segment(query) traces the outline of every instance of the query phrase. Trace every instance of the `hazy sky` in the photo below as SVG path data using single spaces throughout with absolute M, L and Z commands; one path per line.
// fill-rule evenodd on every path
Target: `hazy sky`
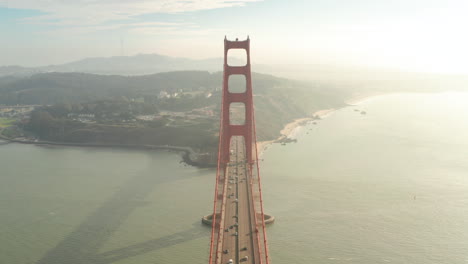
M 457 73 L 468 73 L 468 0 L 311 0 L 307 1 L 283 0 L 207 0 L 195 1 L 161 0 L 0 0 L 0 65 L 10 65 L 14 64 L 30 66 L 62 63 L 87 57 L 129 55 L 141 53 L 156 53 L 173 56 L 195 58 L 221 57 L 224 34 L 231 38 L 251 36 L 253 59 L 255 63 L 272 64 L 284 63 L 293 64 L 325 64 L 373 66 L 397 68 L 406 70 Z

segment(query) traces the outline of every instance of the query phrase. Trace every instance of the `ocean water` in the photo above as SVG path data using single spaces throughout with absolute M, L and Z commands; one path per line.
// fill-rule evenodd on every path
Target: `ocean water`
M 185 166 L 179 162 L 180 158 L 176 153 L 83 148 L 47 148 L 16 144 L 0 145 L 0 263 L 11 264 L 35 263 L 40 264 L 94 264 L 117 263 L 183 263 L 190 259 L 198 263 L 205 263 L 207 258 L 210 229 L 200 224 L 201 217 L 212 210 L 213 171 Z
M 446 264 L 468 263 L 468 94 L 456 93 L 439 94 L 403 94 L 378 97 L 367 101 L 358 106 L 341 109 L 315 125 L 309 125 L 297 133 L 298 143 L 284 146 L 277 145 L 265 152 L 262 172 L 264 176 L 265 204 L 268 211 L 277 217 L 277 221 L 268 231 L 271 252 L 276 263 L 346 263 L 373 264 L 377 263 Z M 362 115 L 363 109 L 368 114 Z
M 452 264 L 468 263 L 468 93 L 440 93 L 436 94 L 400 94 L 377 97 L 356 106 L 340 109 L 315 125 L 310 124 L 295 132 L 298 142 L 285 145 L 274 144 L 262 155 L 261 170 L 266 211 L 276 217 L 276 223 L 267 227 L 272 263 L 345 263 L 368 264 L 375 263 Z M 51 148 L 17 144 L 0 145 L 0 263 L 17 264 L 54 264 L 207 263 L 210 228 L 201 225 L 199 217 L 211 212 L 215 170 L 184 166 L 176 153 L 109 149 L 57 147 Z

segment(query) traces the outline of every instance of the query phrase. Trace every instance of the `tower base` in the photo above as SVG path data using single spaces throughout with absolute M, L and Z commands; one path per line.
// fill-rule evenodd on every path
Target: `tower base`
M 212 226 L 212 221 L 213 215 L 211 214 L 203 217 L 201 221 L 202 221 L 203 224 L 210 226 Z M 266 225 L 271 224 L 275 221 L 275 217 L 267 214 L 264 214 L 264 220 Z

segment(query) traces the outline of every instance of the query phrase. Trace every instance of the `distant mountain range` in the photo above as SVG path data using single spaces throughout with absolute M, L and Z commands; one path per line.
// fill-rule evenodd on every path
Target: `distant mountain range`
M 252 63 L 252 71 L 292 79 L 317 82 L 323 82 L 337 86 L 363 86 L 374 87 L 391 86 L 392 89 L 396 87 L 420 87 L 437 86 L 437 90 L 442 86 L 446 88 L 457 87 L 457 90 L 461 86 L 465 88 L 468 81 L 468 76 L 415 73 L 411 73 L 385 69 L 344 66 L 337 66 L 321 64 L 283 64 L 279 63 L 269 65 Z M 157 54 L 139 54 L 141 55 L 89 58 L 64 64 L 35 67 L 9 66 L 0 66 L 0 74 L 1 82 L 5 83 L 12 79 L 28 77 L 40 73 L 84 73 L 102 75 L 136 76 L 177 71 L 194 71 L 221 72 L 223 68 L 223 58 L 203 59 L 199 60 L 166 56 Z M 233 64 L 239 65 L 242 60 L 233 57 Z
M 140 54 L 142 55 L 128 56 L 89 58 L 77 61 L 59 65 L 53 65 L 37 67 L 5 66 L 0 66 L 0 77 L 5 76 L 14 76 L 21 77 L 28 76 L 39 73 L 58 72 L 75 72 L 108 75 L 144 75 L 164 72 L 193 70 L 214 72 L 222 70 L 223 59 L 219 58 L 196 60 L 184 58 L 178 58 L 154 54 Z
M 140 55 L 128 56 L 102 57 L 88 58 L 64 64 L 35 67 L 9 66 L 0 66 L 0 77 L 8 76 L 19 77 L 27 77 L 39 73 L 65 72 L 70 73 L 85 73 L 103 75 L 121 75 L 125 76 L 142 75 L 149 75 L 163 72 L 182 71 L 200 71 L 217 72 L 223 70 L 223 57 L 198 60 L 193 59 L 173 57 L 156 54 L 138 54 Z M 371 71 L 364 69 L 352 67 L 339 67 L 330 65 L 316 64 L 283 64 L 279 63 L 272 65 L 258 64 L 252 63 L 252 70 L 256 72 L 271 74 L 287 78 L 306 80 L 317 80 L 336 81 L 341 80 L 387 78 L 382 76 L 386 72 L 375 70 Z M 240 65 L 241 59 L 229 58 L 231 64 Z

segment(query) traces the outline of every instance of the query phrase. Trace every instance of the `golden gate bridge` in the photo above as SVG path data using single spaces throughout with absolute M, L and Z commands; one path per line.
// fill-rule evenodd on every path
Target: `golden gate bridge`
M 241 263 L 270 264 L 270 258 L 268 250 L 267 235 L 265 225 L 275 219 L 264 213 L 256 136 L 255 118 L 251 76 L 250 51 L 250 39 L 242 41 L 237 40 L 231 41 L 224 38 L 224 66 L 222 100 L 219 136 L 219 147 L 213 210 L 213 214 L 203 220 L 210 222 L 212 227 L 210 246 L 209 264 Z M 245 50 L 246 58 L 246 64 L 242 66 L 232 66 L 228 64 L 228 52 L 234 49 Z M 229 78 L 235 75 L 244 76 L 246 85 L 244 92 L 233 92 L 229 86 Z M 241 105 L 243 109 L 243 123 L 235 123 L 231 114 L 233 105 Z

